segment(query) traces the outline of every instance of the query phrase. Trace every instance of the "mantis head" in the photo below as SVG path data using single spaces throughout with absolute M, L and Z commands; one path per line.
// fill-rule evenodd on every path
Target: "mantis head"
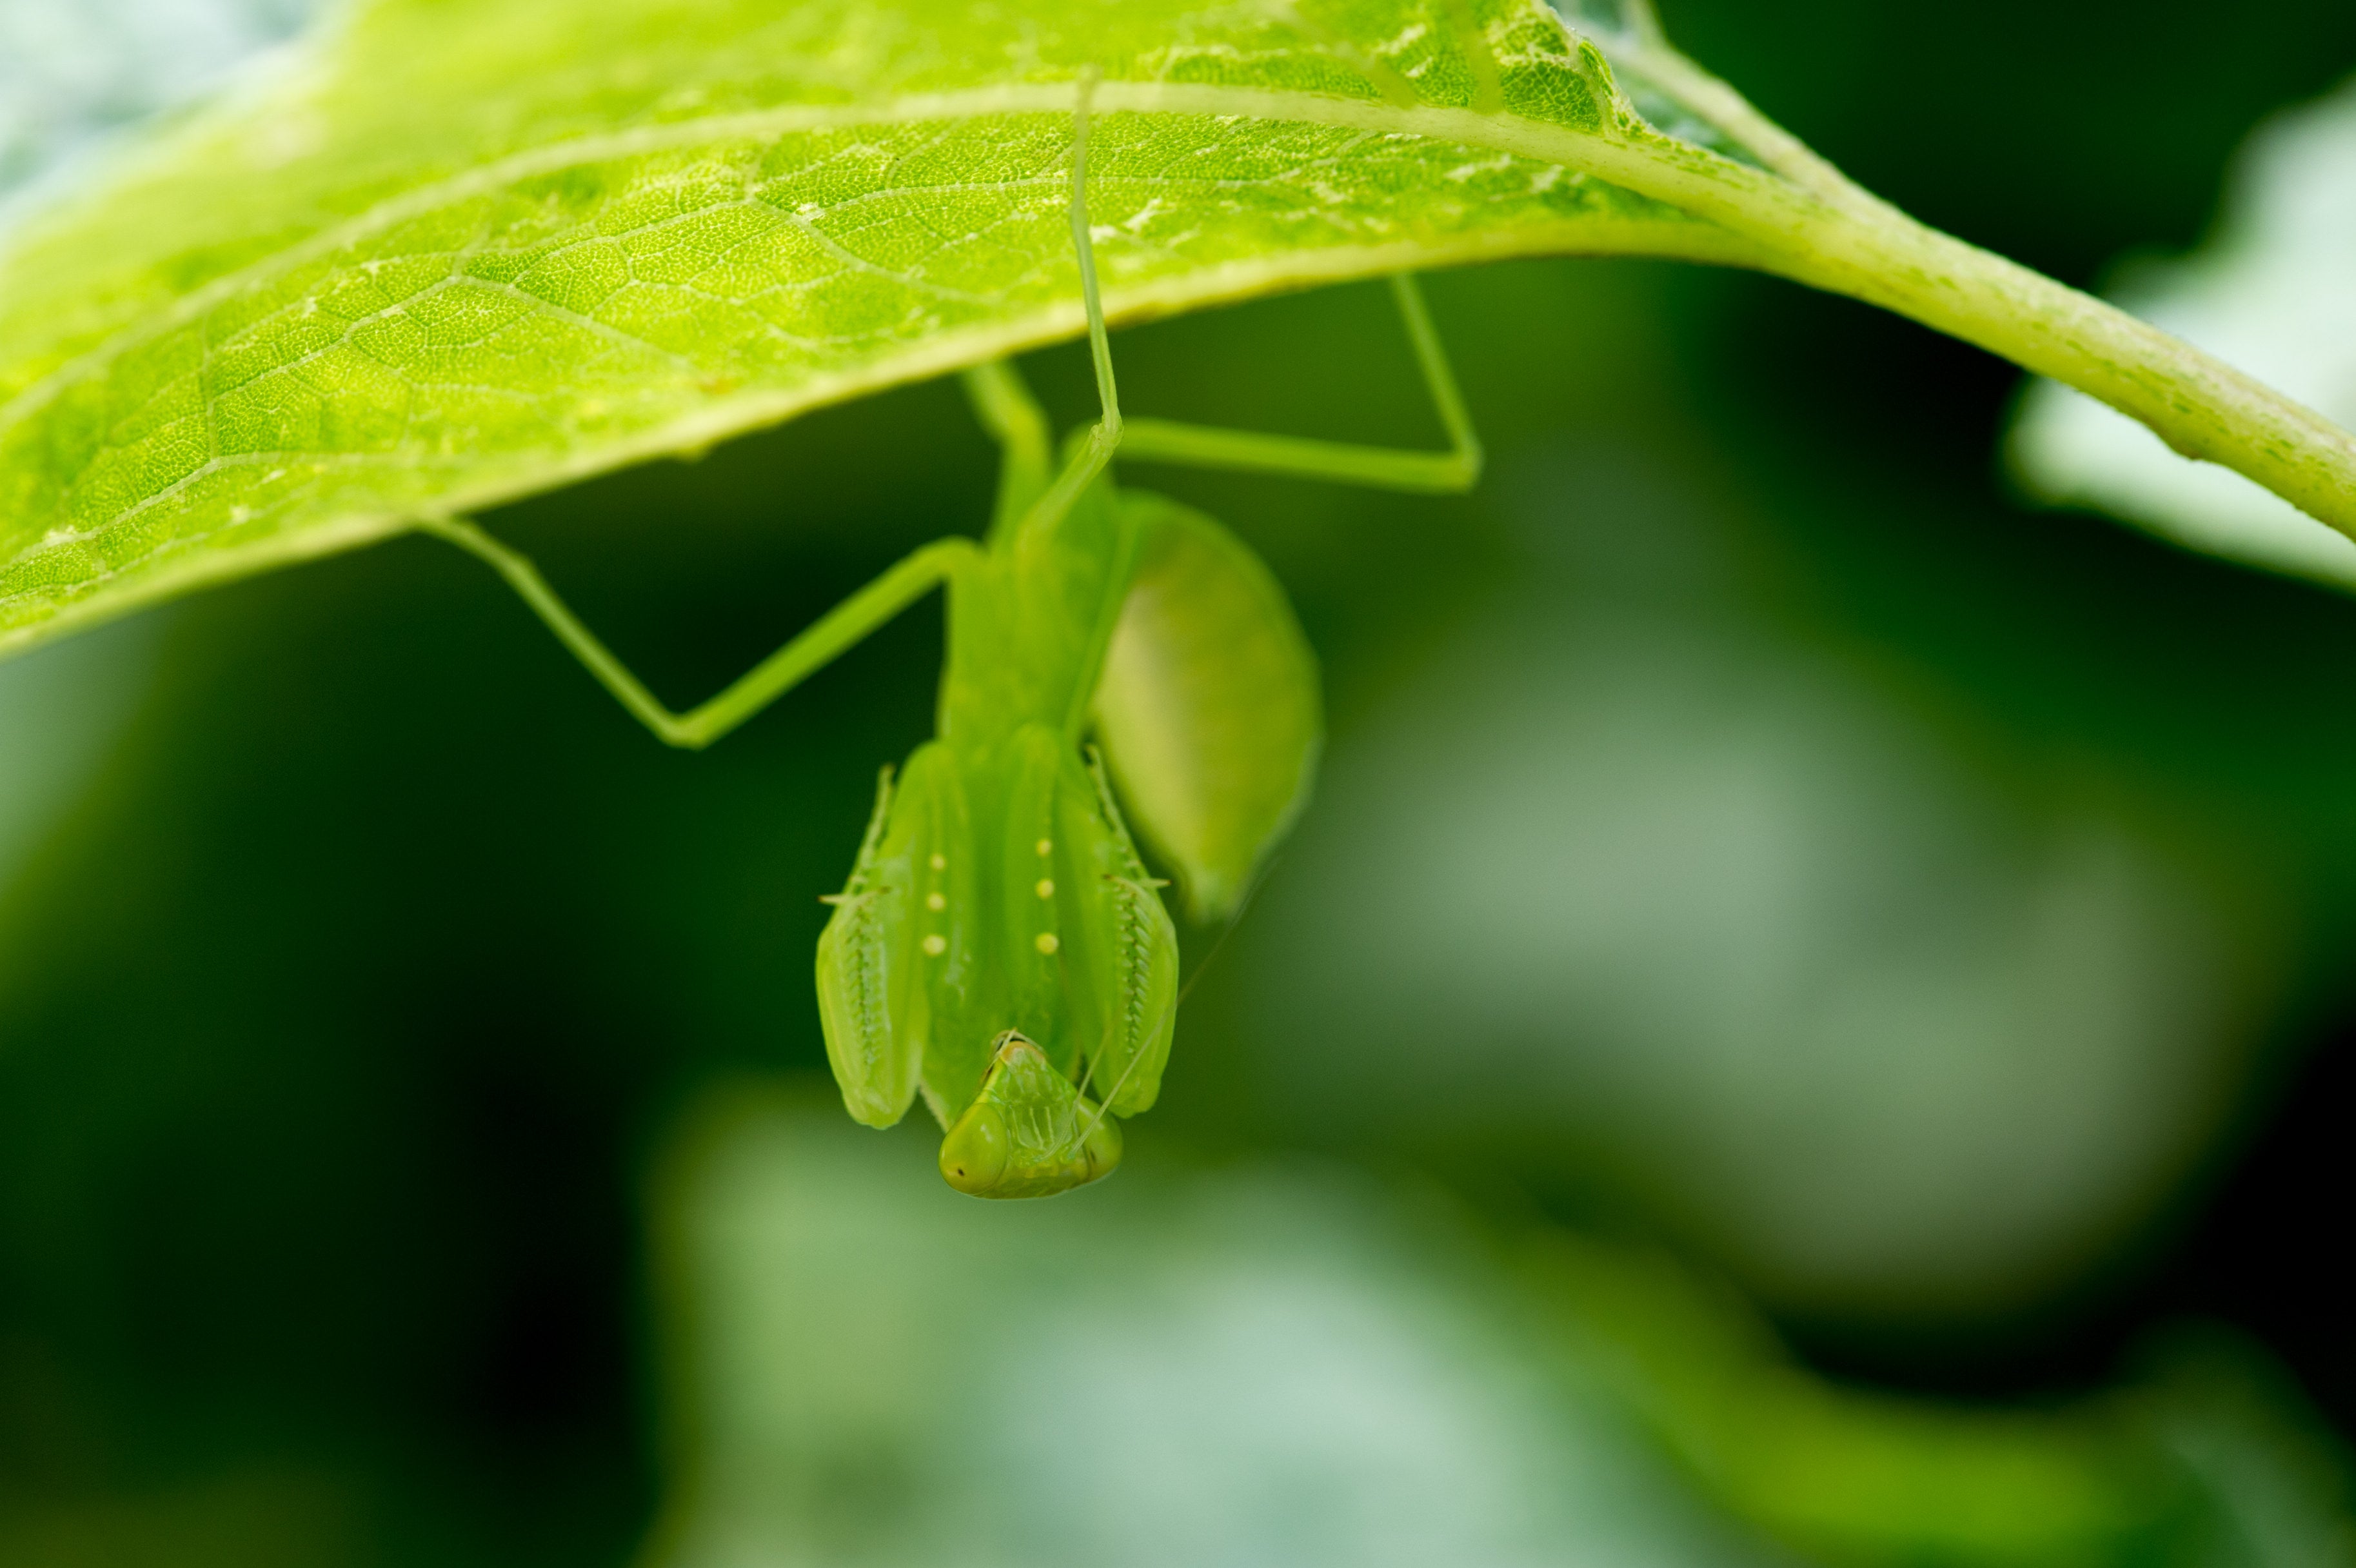
M 1083 1096 L 1029 1038 L 1011 1029 L 997 1037 L 980 1094 L 949 1128 L 941 1145 L 939 1163 L 944 1178 L 958 1190 L 980 1197 L 1012 1198 L 1050 1196 L 1101 1179 L 1118 1166 L 1123 1151 L 1120 1131 L 1108 1113 Z

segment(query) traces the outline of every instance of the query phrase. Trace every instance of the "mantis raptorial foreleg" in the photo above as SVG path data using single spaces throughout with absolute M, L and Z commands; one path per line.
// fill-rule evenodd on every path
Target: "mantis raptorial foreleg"
M 556 594 L 530 560 L 463 518 L 430 518 L 420 528 L 478 556 L 501 575 L 564 645 L 616 699 L 664 743 L 686 749 L 701 749 L 744 723 L 804 679 L 862 639 L 980 555 L 974 542 L 958 537 L 944 538 L 912 553 L 841 603 L 723 692 L 684 714 L 670 711 L 591 632 Z

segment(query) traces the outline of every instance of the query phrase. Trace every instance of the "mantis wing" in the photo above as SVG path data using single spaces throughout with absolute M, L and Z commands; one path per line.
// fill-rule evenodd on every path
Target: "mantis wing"
M 1306 801 L 1323 734 L 1317 664 L 1282 590 L 1253 553 L 1215 520 L 1151 492 L 1123 491 L 1119 503 L 1135 510 L 1142 537 L 1139 564 L 1109 646 L 1093 709 L 1102 749 L 1130 816 L 1159 856 L 1180 874 L 1190 918 L 1211 923 L 1234 914 L 1261 863 Z

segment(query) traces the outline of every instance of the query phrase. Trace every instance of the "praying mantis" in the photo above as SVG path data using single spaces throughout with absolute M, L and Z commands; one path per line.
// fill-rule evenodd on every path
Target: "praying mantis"
M 1318 737 L 1313 662 L 1280 589 L 1242 543 L 1210 519 L 1154 493 L 1117 488 L 1109 465 L 1121 458 L 1437 493 L 1468 490 L 1481 472 L 1481 446 L 1412 275 L 1393 276 L 1392 294 L 1450 447 L 1423 453 L 1121 416 L 1087 207 L 1090 81 L 1076 84 L 1068 212 L 1100 412 L 1052 455 L 1046 417 L 1010 362 L 988 361 L 964 373 L 976 416 L 1001 450 L 997 503 L 981 541 L 954 535 L 917 549 L 705 703 L 683 714 L 669 710 L 568 608 L 530 560 L 462 516 L 427 518 L 420 526 L 488 563 L 601 683 L 664 743 L 696 749 L 720 739 L 937 586 L 946 589 L 948 636 L 934 738 L 882 777 L 870 822 L 817 950 L 817 987 L 828 1057 L 851 1116 L 878 1129 L 895 1125 L 920 1094 L 945 1131 L 938 1164 L 950 1187 L 980 1197 L 1049 1197 L 1105 1177 L 1121 1160 L 1119 1122 L 1153 1104 L 1170 1048 L 1179 992 L 1176 929 L 1126 823 L 1112 781 L 1116 776 L 1149 837 L 1181 871 L 1196 917 L 1228 918 L 1305 790 Z M 1264 703 L 1289 671 L 1304 693 L 1285 757 L 1221 717 Z M 1273 767 L 1281 787 L 1247 800 L 1237 780 Z

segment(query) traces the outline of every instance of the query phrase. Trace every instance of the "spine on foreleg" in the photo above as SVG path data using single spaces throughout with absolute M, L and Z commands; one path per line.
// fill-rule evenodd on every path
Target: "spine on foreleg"
M 872 1127 L 890 1127 L 903 1116 L 916 1091 L 922 1039 L 906 1026 L 908 956 L 904 950 L 910 880 L 905 848 L 895 854 L 888 829 L 895 800 L 891 768 L 880 777 L 876 803 L 844 892 L 828 899 L 835 908 L 819 943 L 816 966 L 822 1029 L 830 1062 L 851 1115 Z
M 1163 884 L 1149 876 L 1108 789 L 1099 762 L 1092 756 L 1085 769 L 1075 759 L 1066 770 L 1058 813 L 1070 865 L 1067 927 L 1087 950 L 1073 962 L 1075 1012 L 1087 1020 L 1091 1083 L 1108 1109 L 1119 1115 L 1135 1115 L 1151 1107 L 1156 1098 L 1174 1026 L 1178 956 L 1174 929 L 1157 890 Z

